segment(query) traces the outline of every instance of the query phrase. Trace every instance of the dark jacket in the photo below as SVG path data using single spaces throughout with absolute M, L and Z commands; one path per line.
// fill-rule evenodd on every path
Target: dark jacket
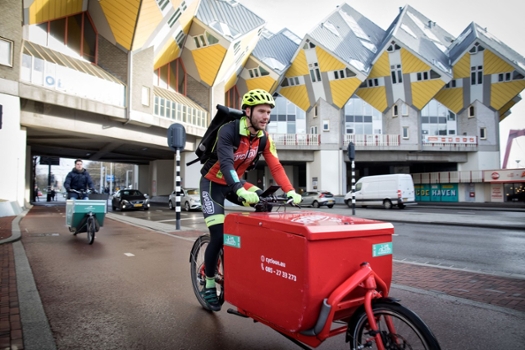
M 82 169 L 81 171 L 77 171 L 75 167 L 66 177 L 64 184 L 65 189 L 69 192 L 71 189 L 80 190 L 84 190 L 94 188 L 93 182 L 89 174 L 86 169 Z

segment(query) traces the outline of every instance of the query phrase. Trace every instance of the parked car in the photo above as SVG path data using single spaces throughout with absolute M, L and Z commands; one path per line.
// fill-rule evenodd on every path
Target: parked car
M 335 200 L 333 194 L 327 191 L 309 191 L 303 193 L 302 196 L 303 199 L 300 206 L 311 206 L 317 208 L 321 206 L 326 206 L 331 209 L 335 204 Z
M 200 192 L 198 188 L 181 188 L 181 207 L 188 211 L 192 210 L 201 209 Z M 176 192 L 175 190 L 169 195 L 168 205 L 171 210 L 174 210 L 176 205 Z
M 117 208 L 121 210 L 132 209 L 138 209 L 149 210 L 150 204 L 148 197 L 140 191 L 135 189 L 123 189 L 114 193 L 112 199 L 112 209 L 116 210 Z

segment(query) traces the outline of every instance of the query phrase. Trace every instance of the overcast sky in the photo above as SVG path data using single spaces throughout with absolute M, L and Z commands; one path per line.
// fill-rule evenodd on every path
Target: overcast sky
M 523 17 L 525 10 L 525 0 L 478 0 L 474 1 L 456 0 L 443 0 L 439 1 L 421 0 L 400 1 L 394 0 L 371 0 L 349 1 L 325 0 L 237 0 L 242 4 L 257 14 L 267 22 L 267 28 L 274 33 L 285 27 L 289 29 L 301 38 L 334 11 L 337 5 L 346 3 L 382 28 L 386 30 L 399 12 L 399 8 L 408 4 L 456 37 L 472 22 L 487 28 L 489 32 L 523 56 L 525 56 L 525 21 Z M 500 123 L 501 163 L 504 155 L 509 129 L 525 129 L 525 101 L 521 101 L 511 109 L 512 114 Z M 525 136 L 514 140 L 507 168 L 516 168 L 516 160 L 520 160 L 520 167 L 525 167 Z M 521 94 L 525 98 L 525 91 Z

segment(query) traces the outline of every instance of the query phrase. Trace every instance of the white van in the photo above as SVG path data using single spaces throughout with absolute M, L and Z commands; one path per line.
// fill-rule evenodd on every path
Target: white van
M 381 205 L 388 210 L 393 206 L 403 209 L 407 205 L 412 205 L 417 204 L 415 201 L 415 191 L 412 177 L 408 174 L 390 174 L 388 175 L 380 175 L 363 177 L 356 182 L 355 187 L 355 196 L 356 204 L 365 207 L 369 205 Z M 351 191 L 346 194 L 344 199 L 345 203 L 352 208 L 352 193 Z

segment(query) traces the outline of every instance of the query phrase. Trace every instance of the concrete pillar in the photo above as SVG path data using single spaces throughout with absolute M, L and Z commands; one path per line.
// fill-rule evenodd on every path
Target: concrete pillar
M 182 187 L 189 188 L 199 188 L 201 175 L 200 171 L 203 165 L 198 162 L 188 166 L 185 164 L 197 158 L 193 152 L 181 152 L 181 181 Z M 174 163 L 174 167 L 177 165 Z M 174 157 L 175 160 L 175 154 Z M 172 183 L 175 184 L 175 182 Z
M 314 162 L 307 162 L 307 190 L 311 190 L 315 191 L 324 190 L 332 192 L 335 195 L 343 194 L 342 183 L 343 179 L 342 176 L 345 165 L 342 161 L 342 151 L 338 150 L 322 150 L 314 152 Z

